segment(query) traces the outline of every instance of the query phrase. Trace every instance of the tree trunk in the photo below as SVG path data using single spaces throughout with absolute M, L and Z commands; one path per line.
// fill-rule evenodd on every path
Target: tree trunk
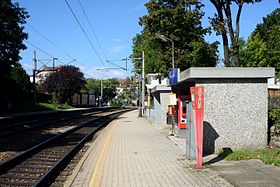
M 234 64 L 239 67 L 241 64 L 240 60 L 239 47 L 239 36 L 240 30 L 239 23 L 241 15 L 241 13 L 243 5 L 243 0 L 240 0 L 240 4 L 238 6 L 238 10 L 236 18 L 236 45 L 237 43 L 235 51 L 236 55 L 237 54 L 236 58 L 237 58 L 236 60 L 237 64 Z
M 228 67 L 230 66 L 229 55 L 229 48 L 227 32 L 225 24 L 224 25 L 225 20 L 224 20 L 222 11 L 223 9 L 223 5 L 221 1 L 211 0 L 210 0 L 211 2 L 215 7 L 217 11 L 218 15 L 218 17 L 221 29 L 223 43 L 224 55 L 224 64 L 227 68 Z
M 229 51 L 228 38 L 226 34 L 226 32 L 224 33 L 222 33 L 223 46 L 224 52 L 224 64 L 227 68 L 228 67 L 230 66 L 229 55 Z
M 236 33 L 234 34 L 233 26 L 232 21 L 231 10 L 230 6 L 231 4 L 230 0 L 227 0 L 225 6 L 222 8 L 224 9 L 227 20 L 228 30 L 229 28 L 229 33 L 231 41 L 232 54 L 232 58 L 233 62 L 232 61 L 231 66 L 234 66 L 239 67 L 240 65 L 240 60 L 238 44 L 239 34 L 239 21 L 242 8 L 243 2 L 242 0 L 241 5 L 240 3 L 239 7 L 236 20 Z M 237 31 L 238 29 L 238 33 Z

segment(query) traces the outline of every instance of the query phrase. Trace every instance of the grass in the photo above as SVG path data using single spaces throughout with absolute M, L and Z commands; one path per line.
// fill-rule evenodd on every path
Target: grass
M 36 107 L 37 111 L 43 111 L 52 110 L 56 110 L 56 109 L 55 105 L 47 103 L 37 103 Z
M 58 105 L 56 105 L 48 103 L 37 103 L 37 111 L 43 111 L 50 110 L 65 109 L 73 109 L 74 107 L 64 104 Z
M 69 109 L 76 108 L 68 105 L 63 104 L 57 105 L 56 105 L 48 103 L 37 103 L 36 106 L 36 111 L 48 111 L 60 109 Z M 34 112 L 31 102 L 23 102 L 19 104 L 18 105 L 11 113 L 21 113 L 30 112 Z
M 229 152 L 223 152 L 219 154 L 219 156 L 227 160 L 242 160 L 255 159 L 259 159 L 263 161 L 264 163 L 273 165 L 278 166 L 280 167 L 280 148 L 276 148 L 278 149 L 262 149 L 254 151 L 246 150 L 238 150 L 233 152 L 227 153 Z

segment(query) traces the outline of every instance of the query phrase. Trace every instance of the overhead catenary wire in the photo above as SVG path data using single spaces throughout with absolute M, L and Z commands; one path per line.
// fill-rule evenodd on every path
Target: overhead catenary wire
M 91 31 L 92 32 L 94 37 L 95 37 L 95 41 L 96 40 L 99 47 L 105 59 L 108 61 L 108 59 L 105 53 L 104 52 L 104 51 L 101 45 L 95 32 L 90 21 L 89 20 L 89 19 L 82 5 L 80 0 L 79 0 L 79 4 L 86 19 L 88 24 L 89 24 L 89 27 Z
M 89 19 L 84 9 L 80 0 L 79 0 L 79 4 L 81 9 L 82 9 L 83 15 L 84 15 L 86 19 L 90 29 L 100 49 L 103 55 L 106 60 L 106 62 L 114 65 L 124 70 L 124 68 L 113 63 L 109 61 L 101 45 L 95 32 Z M 117 73 L 113 72 L 114 75 L 117 75 L 115 74 Z
M 37 46 L 28 41 L 24 41 L 27 43 L 41 52 L 53 59 L 55 58 L 55 57 L 44 50 Z M 64 65 L 65 65 L 67 64 L 63 62 L 56 58 L 56 60 Z
M 35 27 L 28 23 L 26 23 L 28 26 L 40 35 L 55 47 L 58 49 L 67 56 L 71 59 L 72 59 L 71 62 L 65 63 L 61 61 L 58 58 L 58 61 L 65 65 L 68 65 L 73 62 L 77 63 L 81 65 L 86 66 L 77 59 L 72 56 L 68 53 L 66 52 L 58 46 L 44 35 L 37 29 Z M 34 48 L 35 46 L 35 48 L 38 46 L 33 45 Z M 32 45 L 31 43 L 30 45 Z
M 31 24 L 27 23 L 27 24 L 29 27 L 40 35 L 55 47 L 58 49 L 67 56 L 73 60 L 74 59 L 76 58 L 74 58 L 69 54 L 59 47 L 53 42 L 44 35 L 33 26 Z
M 104 65 L 102 66 L 105 66 L 104 62 L 102 60 L 97 51 L 93 45 L 87 34 L 83 28 L 80 22 L 74 12 L 67 0 L 65 0 L 66 3 L 71 12 L 78 24 L 84 34 L 91 46 L 93 50 L 102 64 Z
M 51 55 L 42 49 L 35 45 L 27 41 L 24 41 L 33 47 L 40 51 L 46 55 L 52 58 L 53 58 L 55 57 Z

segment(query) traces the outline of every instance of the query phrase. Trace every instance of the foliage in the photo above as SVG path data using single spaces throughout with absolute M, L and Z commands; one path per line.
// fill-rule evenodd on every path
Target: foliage
M 132 101 L 128 94 L 125 92 L 121 92 L 117 97 L 117 98 L 110 101 L 110 106 L 127 106 L 132 104 Z
M 31 84 L 29 75 L 26 72 L 21 66 L 21 65 L 18 64 L 14 66 L 11 71 L 11 78 L 16 86 L 16 89 L 18 90 L 13 90 L 18 93 L 16 93 L 18 96 L 19 91 L 26 93 L 29 93 L 32 88 L 32 84 Z
M 48 103 L 36 103 L 36 109 L 37 107 L 38 111 L 42 111 L 55 110 L 57 109 L 56 105 Z
M 18 3 L 13 4 L 10 0 L 1 0 L 0 5 L 0 57 L 1 73 L 8 73 L 3 70 L 8 70 L 9 73 L 12 68 L 12 65 L 17 65 L 17 62 L 21 59 L 19 55 L 20 50 L 27 48 L 22 42 L 27 38 L 27 34 L 23 32 L 24 27 L 21 25 L 26 23 L 25 19 L 28 18 L 28 15 L 24 8 L 20 8 Z
M 228 160 L 240 160 L 255 159 L 259 159 L 266 163 L 266 164 L 270 164 L 278 166 L 280 166 L 280 148 L 276 149 L 263 149 L 254 151 L 248 150 L 238 150 L 231 153 L 223 153 L 219 154 L 219 156 Z
M 105 101 L 105 102 L 115 97 L 116 95 L 116 88 L 118 85 L 119 84 L 117 79 L 113 78 L 110 79 L 102 80 L 103 88 L 103 101 Z M 99 96 L 102 94 L 100 93 L 101 87 L 101 80 L 94 79 L 90 78 L 88 78 L 87 80 L 86 78 L 86 83 L 84 89 L 83 87 L 83 91 L 87 92 L 92 93 L 97 96 Z
M 244 49 L 244 61 L 242 65 L 252 67 L 275 67 L 277 77 L 280 78 L 280 31 L 279 33 L 280 27 L 280 8 L 277 8 L 270 14 L 263 18 L 263 23 L 257 25 L 255 30 L 250 36 Z
M 269 118 L 272 122 L 272 127 L 273 125 L 275 129 L 274 132 L 274 133 L 276 133 L 271 135 L 278 136 L 280 137 L 280 132 L 279 134 L 280 130 L 280 109 L 272 109 L 269 113 Z
M 209 31 L 201 26 L 201 19 L 203 15 L 201 8 L 203 5 L 196 0 L 180 0 L 176 1 L 172 0 L 150 0 L 145 6 L 147 7 L 148 14 L 140 18 L 139 24 L 144 27 L 141 33 L 136 35 L 133 40 L 133 52 L 131 56 L 133 58 L 137 58 L 141 57 L 143 49 L 145 53 L 145 73 L 161 73 L 165 76 L 172 64 L 172 45 L 170 41 L 163 41 L 156 37 L 156 33 L 160 33 L 173 41 L 175 50 L 175 66 L 180 68 L 182 71 L 192 66 L 215 66 L 217 62 L 217 43 L 209 44 L 204 41 L 203 36 Z M 133 63 L 139 74 L 141 67 L 141 61 L 138 60 Z M 203 56 L 198 58 L 198 51 L 204 51 L 199 55 Z M 195 62 L 193 63 L 188 57 L 194 58 Z M 204 59 L 209 59 L 206 61 L 201 61 Z
M 12 92 L 9 95 L 12 101 L 12 106 L 11 111 L 14 112 L 19 110 L 22 108 L 21 105 L 28 105 L 28 101 L 30 103 L 32 102 L 31 93 L 32 85 L 29 77 L 25 70 L 22 68 L 20 64 L 18 64 L 12 68 L 10 75 L 10 79 L 9 86 Z
M 55 72 L 51 73 L 43 84 L 44 89 L 49 93 L 54 93 L 58 99 L 60 103 L 62 103 L 69 102 L 71 105 L 71 98 L 75 93 L 80 91 L 83 87 L 85 83 L 84 75 L 83 74 L 78 67 L 72 66 L 62 66 Z
M 52 93 L 51 94 L 52 97 L 50 101 L 52 105 L 57 106 L 60 104 L 60 101 L 56 93 L 54 92 Z
M 211 24 L 217 35 L 222 35 L 224 54 L 224 62 L 225 66 L 239 66 L 241 65 L 240 61 L 239 48 L 239 38 L 240 28 L 239 23 L 241 15 L 242 9 L 245 2 L 247 4 L 259 2 L 262 0 L 210 0 L 216 9 L 217 13 L 215 14 L 213 18 L 209 18 Z M 238 7 L 237 14 L 236 12 L 235 31 L 233 25 L 234 23 L 232 19 L 232 12 L 231 10 L 234 5 Z M 230 38 L 230 46 L 229 43 L 229 39 L 227 38 Z
M 36 105 L 36 111 L 45 111 L 61 109 L 71 109 L 75 107 L 70 106 L 65 104 L 57 105 L 51 103 L 47 103 L 37 102 Z M 34 112 L 34 110 L 31 102 L 29 101 L 22 101 L 24 102 L 20 102 L 22 103 L 11 112 L 16 113 L 21 113 Z
M 38 111 L 46 111 L 50 110 L 65 109 L 73 109 L 74 107 L 64 104 L 58 106 L 53 104 L 47 103 L 37 103 L 37 107 Z
M 13 93 L 17 92 L 17 97 L 23 95 L 20 93 L 25 91 L 30 86 L 21 84 L 16 76 L 14 72 L 18 71 L 22 72 L 21 75 L 24 75 L 23 71 L 18 63 L 18 61 L 21 59 L 19 55 L 20 51 L 27 48 L 23 43 L 23 40 L 27 39 L 27 34 L 23 32 L 24 28 L 22 25 L 26 23 L 25 19 L 28 18 L 28 14 L 24 8 L 19 7 L 19 3 L 12 3 L 11 0 L 1 0 L 0 3 L 0 82 L 1 86 L 0 99 L 0 112 L 6 112 L 11 109 L 12 105 L 17 102 L 17 99 Z M 26 83 L 25 78 L 22 82 Z M 18 87 L 20 87 L 16 90 L 13 90 Z M 21 90 L 21 88 L 25 90 Z M 17 68 L 14 70 L 12 69 Z
M 256 34 L 249 37 L 245 50 L 245 62 L 244 60 L 245 65 L 250 67 L 263 66 L 265 67 L 267 64 L 266 60 L 267 61 L 265 57 L 267 52 L 268 52 L 267 49 L 266 43 L 264 41 L 263 42 L 259 33 L 256 33 Z
M 87 78 L 86 81 L 85 85 L 82 91 L 85 92 L 87 92 L 92 93 L 96 95 L 100 95 L 100 84 L 101 86 L 100 80 L 93 79 L 91 78 Z
M 207 42 L 193 42 L 190 44 L 192 47 L 192 52 L 188 53 L 188 52 L 181 56 L 185 59 L 186 62 L 185 65 L 186 70 L 189 67 L 193 66 L 197 67 L 201 67 L 216 66 L 216 63 L 218 59 L 217 56 L 211 54 L 215 54 L 217 49 L 217 42 L 215 42 L 211 44 L 205 43 Z
M 116 99 L 112 99 L 109 103 L 110 106 L 121 106 L 118 100 Z

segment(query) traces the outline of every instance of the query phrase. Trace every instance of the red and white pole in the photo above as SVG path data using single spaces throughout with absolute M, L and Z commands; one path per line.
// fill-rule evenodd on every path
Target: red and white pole
M 203 117 L 204 111 L 204 87 L 202 86 L 198 86 L 194 87 L 190 87 L 192 104 L 194 118 L 195 128 L 196 149 L 196 153 L 197 165 L 194 165 L 199 168 L 203 167 L 202 166 L 203 160 L 203 123 L 204 115 Z

